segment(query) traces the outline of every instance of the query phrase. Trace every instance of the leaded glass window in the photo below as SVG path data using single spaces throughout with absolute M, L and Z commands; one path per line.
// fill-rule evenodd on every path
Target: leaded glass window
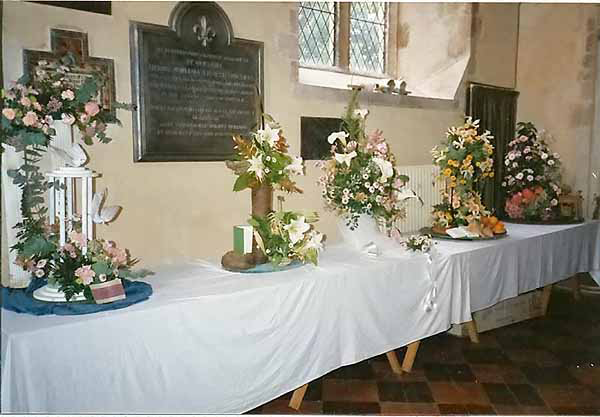
M 386 4 L 382 2 L 352 2 L 350 8 L 350 70 L 354 72 L 383 74 L 385 70 L 385 51 L 386 13 Z
M 335 36 L 336 14 L 336 7 L 334 2 L 300 2 L 299 13 L 299 43 L 300 63 L 306 65 L 331 66 L 335 66 Z

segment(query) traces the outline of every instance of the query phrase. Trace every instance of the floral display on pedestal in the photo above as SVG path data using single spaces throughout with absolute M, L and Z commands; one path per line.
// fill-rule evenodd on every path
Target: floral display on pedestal
M 303 216 L 296 212 L 273 212 L 273 189 L 290 193 L 302 193 L 292 178 L 297 175 L 304 175 L 304 163 L 301 157 L 288 154 L 288 143 L 283 135 L 281 127 L 270 115 L 264 114 L 264 128 L 252 133 L 249 138 L 233 136 L 237 153 L 237 160 L 226 162 L 227 166 L 237 175 L 233 190 L 238 191 L 250 188 L 252 192 L 252 219 L 248 221 L 255 229 L 252 255 L 229 251 L 222 258 L 221 263 L 225 269 L 236 271 L 248 270 L 263 263 L 270 262 L 276 266 L 287 265 L 293 260 L 316 263 L 319 252 L 322 248 L 323 235 L 315 231 L 312 225 L 317 219 L 313 216 Z
M 285 266 L 296 260 L 304 263 L 309 262 L 317 266 L 319 253 L 323 249 L 324 235 L 315 229 L 315 224 L 318 220 L 318 214 L 314 212 L 305 214 L 301 212 L 287 211 L 270 212 L 266 217 L 253 216 L 248 222 L 254 227 L 258 234 L 257 238 L 259 247 L 263 250 L 271 263 L 276 266 Z
M 432 232 L 444 235 L 450 231 L 458 237 L 479 237 L 486 238 L 505 233 L 504 225 L 487 210 L 481 200 L 481 196 L 478 191 L 486 180 L 494 176 L 492 155 L 494 149 L 490 141 L 492 137 L 489 131 L 479 134 L 479 122 L 468 117 L 463 125 L 459 127 L 450 127 L 446 134 L 447 139 L 432 150 L 433 161 L 440 169 L 439 177 L 445 183 L 445 188 L 442 192 L 442 203 L 434 206 Z
M 517 137 L 509 143 L 508 150 L 504 161 L 506 173 L 502 185 L 506 190 L 505 212 L 510 219 L 532 222 L 546 222 L 557 220 L 561 215 L 559 203 L 562 192 L 561 186 L 560 157 L 558 153 L 553 153 L 548 145 L 549 136 L 542 132 L 538 132 L 534 124 L 530 122 L 518 122 L 517 127 Z
M 18 230 L 16 243 L 11 249 L 17 252 L 17 264 L 37 279 L 47 279 L 49 284 L 41 293 L 41 298 L 50 301 L 95 301 L 91 286 L 126 277 L 146 276 L 147 271 L 133 272 L 130 267 L 135 263 L 125 249 L 118 248 L 114 242 L 94 239 L 93 223 L 109 223 L 118 213 L 120 206 L 101 208 L 105 194 L 97 192 L 92 199 L 92 180 L 97 174 L 81 166 L 88 160 L 85 153 L 76 143 L 70 151 L 54 149 L 67 165 L 47 175 L 51 181 L 47 181 L 37 165 L 46 151 L 52 148 L 51 141 L 55 134 L 54 123 L 64 123 L 78 128 L 84 142 L 91 145 L 95 140 L 106 144 L 111 140 L 105 133 L 107 123 L 118 121 L 95 101 L 101 78 L 89 77 L 78 88 L 65 76 L 71 69 L 65 65 L 57 66 L 41 61 L 36 69 L 36 78 L 32 80 L 23 77 L 6 91 L 2 91 L 2 117 L 0 131 L 0 141 L 24 153 L 24 162 L 21 167 L 7 173 L 23 191 L 21 206 L 23 220 L 15 226 Z M 113 297 L 122 297 L 121 290 L 111 290 Z M 44 195 L 48 189 L 48 208 L 45 204 Z M 77 204 L 75 195 L 81 196 L 81 203 Z M 131 108 L 127 105 L 116 104 L 120 108 Z M 81 214 L 76 214 L 77 206 L 81 207 Z
M 331 159 L 322 163 L 323 174 L 319 180 L 326 208 L 335 212 L 343 221 L 345 227 L 352 231 L 358 228 L 362 219 L 370 217 L 377 222 L 382 222 L 391 234 L 400 234 L 395 223 L 406 216 L 406 202 L 410 199 L 419 197 L 407 185 L 409 178 L 399 173 L 396 166 L 396 160 L 380 130 L 376 130 L 368 135 L 364 132 L 368 110 L 357 107 L 359 90 L 354 90 L 342 120 L 341 130 L 330 134 L 327 140 L 331 145 Z

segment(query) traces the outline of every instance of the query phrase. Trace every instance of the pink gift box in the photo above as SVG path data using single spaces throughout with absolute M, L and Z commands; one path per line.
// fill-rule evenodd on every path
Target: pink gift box
M 121 279 L 115 279 L 103 283 L 95 284 L 90 284 L 90 288 L 96 304 L 101 304 L 108 303 L 119 300 L 125 299 L 126 297 L 123 285 Z

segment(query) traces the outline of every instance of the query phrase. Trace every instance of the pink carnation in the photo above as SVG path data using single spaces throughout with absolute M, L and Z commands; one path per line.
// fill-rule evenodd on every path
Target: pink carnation
M 81 280 L 84 285 L 88 285 L 92 283 L 93 281 L 94 276 L 96 275 L 94 271 L 92 270 L 90 265 L 86 265 L 77 269 L 75 272 L 75 276 L 81 279 Z

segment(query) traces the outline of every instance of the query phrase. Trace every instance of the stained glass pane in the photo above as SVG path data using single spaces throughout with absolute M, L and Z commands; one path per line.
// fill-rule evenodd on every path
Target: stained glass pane
M 385 52 L 386 14 L 386 3 L 382 2 L 352 2 L 350 9 L 350 70 L 354 72 L 371 73 L 383 74 L 385 69 Z
M 333 66 L 335 54 L 335 25 L 336 19 L 335 6 L 334 2 L 300 2 L 299 13 L 299 47 L 300 63 L 306 65 Z

